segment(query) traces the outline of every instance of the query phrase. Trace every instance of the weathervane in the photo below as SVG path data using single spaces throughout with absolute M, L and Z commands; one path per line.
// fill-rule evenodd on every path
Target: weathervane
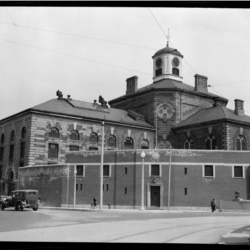
M 170 37 L 171 37 L 169 33 L 169 28 L 168 31 L 168 35 L 166 36 L 167 38 L 167 47 L 169 47 L 169 43 Z

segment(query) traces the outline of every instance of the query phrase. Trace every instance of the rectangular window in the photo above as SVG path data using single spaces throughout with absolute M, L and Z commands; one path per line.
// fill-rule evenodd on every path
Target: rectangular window
M 243 166 L 234 166 L 234 177 L 237 178 L 243 178 Z
M 77 165 L 76 168 L 77 171 L 76 176 L 79 177 L 83 177 L 85 173 L 84 172 L 84 166 L 82 165 Z
M 20 158 L 24 158 L 25 154 L 25 142 L 21 142 L 20 149 Z
M 92 151 L 98 150 L 98 147 L 89 147 L 89 150 Z
M 127 188 L 124 189 L 125 194 L 127 194 Z
M 2 165 L 0 165 L 0 179 L 2 179 Z
M 110 166 L 108 165 L 103 165 L 103 176 L 106 177 L 110 177 Z
M 58 144 L 50 143 L 49 144 L 48 158 L 58 158 L 58 148 L 59 148 Z
M 80 184 L 81 188 L 82 191 L 82 184 Z
M 14 144 L 12 144 L 11 146 L 10 144 L 10 149 L 9 160 L 12 161 L 13 161 L 14 153 Z
M 127 174 L 127 167 L 125 167 L 125 174 Z
M 78 184 L 76 184 L 76 192 L 78 189 Z
M 106 184 L 106 191 L 110 190 L 109 189 L 109 184 Z
M 214 169 L 213 165 L 205 165 L 204 168 L 204 177 L 214 177 Z
M 162 75 L 162 68 L 158 69 L 156 71 L 156 76 Z
M 187 195 L 187 188 L 184 188 L 184 194 Z
M 187 173 L 187 168 L 184 168 L 184 172 L 186 176 Z
M 151 165 L 151 176 L 160 176 L 160 165 Z
M 79 151 L 79 146 L 74 145 L 70 145 L 69 147 L 69 151 Z
M 4 149 L 4 147 L 0 147 L 0 161 L 3 161 Z

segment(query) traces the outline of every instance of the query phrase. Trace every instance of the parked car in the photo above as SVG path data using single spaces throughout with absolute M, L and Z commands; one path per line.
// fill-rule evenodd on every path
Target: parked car
M 32 190 L 29 189 L 25 190 L 18 190 L 12 191 L 12 192 L 11 196 L 7 196 L 7 199 L 6 197 L 1 200 L 0 201 L 1 210 L 4 210 L 5 208 L 14 207 L 16 211 L 21 211 L 25 208 L 31 208 L 35 211 L 37 211 L 39 207 L 39 194 L 38 190 Z

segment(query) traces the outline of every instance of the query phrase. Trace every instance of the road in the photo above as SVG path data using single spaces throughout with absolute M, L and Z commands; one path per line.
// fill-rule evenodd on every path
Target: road
M 67 242 L 108 242 L 153 243 L 188 243 L 215 244 L 219 242 L 222 235 L 241 227 L 250 225 L 250 213 L 246 212 L 239 213 L 233 212 L 217 213 L 205 212 L 185 212 L 136 211 L 115 211 L 111 210 L 101 211 L 73 211 L 42 209 L 35 211 L 27 209 L 23 211 L 16 211 L 13 209 L 7 209 L 0 212 L 0 241 L 12 241 Z

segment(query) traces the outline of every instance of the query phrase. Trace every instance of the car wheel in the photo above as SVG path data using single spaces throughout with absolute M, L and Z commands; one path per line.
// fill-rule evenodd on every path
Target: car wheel
M 1 210 L 4 210 L 5 208 L 3 204 L 1 207 Z
M 33 207 L 33 210 L 36 211 L 38 210 L 38 207 Z
M 17 212 L 18 211 L 22 211 L 23 209 L 22 204 L 19 202 L 16 207 Z

